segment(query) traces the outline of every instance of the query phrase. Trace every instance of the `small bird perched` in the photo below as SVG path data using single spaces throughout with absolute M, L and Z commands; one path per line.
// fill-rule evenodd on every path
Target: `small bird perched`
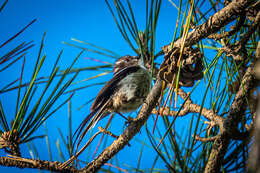
M 144 101 L 149 92 L 151 88 L 151 76 L 148 70 L 144 67 L 143 62 L 141 56 L 131 56 L 127 55 L 118 59 L 115 63 L 113 70 L 114 74 L 111 80 L 109 80 L 106 84 L 100 91 L 96 97 L 91 107 L 91 112 L 83 121 L 78 128 L 74 134 L 76 137 L 75 143 L 79 137 L 78 146 L 88 130 L 95 126 L 96 123 L 111 112 L 122 113 L 127 112 L 131 112 L 139 108 Z

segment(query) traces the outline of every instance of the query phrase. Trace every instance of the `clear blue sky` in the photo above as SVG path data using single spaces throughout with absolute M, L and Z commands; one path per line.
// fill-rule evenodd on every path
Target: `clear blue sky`
M 0 49 L 1 55 L 22 41 L 34 41 L 35 45 L 26 56 L 25 77 L 25 81 L 30 78 L 33 64 L 36 60 L 42 35 L 46 30 L 47 34 L 45 40 L 44 53 L 48 56 L 45 65 L 39 76 L 45 76 L 49 71 L 49 65 L 52 65 L 60 50 L 64 48 L 64 53 L 60 64 L 63 68 L 68 66 L 75 56 L 79 53 L 78 49 L 62 44 L 63 41 L 72 42 L 70 39 L 75 38 L 95 44 L 108 49 L 112 50 L 120 55 L 133 54 L 133 52 L 121 36 L 105 3 L 103 0 L 41 0 L 10 0 L 4 10 L 0 14 L 1 27 L 0 28 L 0 44 L 8 39 L 35 18 L 38 20 L 20 36 L 4 49 Z M 157 31 L 156 50 L 160 50 L 161 47 L 167 44 L 171 41 L 176 24 L 177 12 L 176 8 L 170 4 L 167 0 L 163 0 L 159 20 Z M 57 128 L 60 128 L 66 136 L 68 130 L 67 105 L 47 121 L 47 127 L 51 142 L 52 151 L 57 157 L 58 153 L 55 143 L 58 138 L 62 144 Z M 73 128 L 76 129 L 80 122 L 89 112 L 90 104 L 77 112 L 77 108 L 95 96 L 102 86 L 85 89 L 76 94 L 72 101 Z M 127 147 L 117 155 L 117 159 L 122 163 L 136 167 L 141 145 L 134 140 L 130 143 L 132 147 Z M 16 92 L 12 92 L 0 95 L 0 98 L 5 108 L 6 113 L 9 117 L 13 117 L 15 109 Z M 15 64 L 15 67 L 0 73 L 1 77 L 0 86 L 1 86 L 16 79 L 20 72 L 21 62 Z M 133 0 L 133 6 L 140 29 L 144 29 L 145 17 L 145 1 Z M 75 67 L 81 67 L 92 66 L 98 64 L 84 58 L 87 57 L 98 58 L 105 61 L 113 63 L 114 59 L 107 58 L 86 52 L 79 60 Z M 141 168 L 150 168 L 155 157 L 155 152 L 146 146 L 143 154 L 144 156 L 141 161 Z M 44 139 L 38 139 L 33 142 L 38 149 L 39 155 L 41 159 L 48 159 L 46 144 Z M 97 72 L 84 72 L 76 80 L 81 80 L 93 76 Z M 0 167 L 0 171 L 20 172 L 20 169 Z M 136 137 L 136 139 L 143 140 L 146 136 L 144 129 Z M 123 124 L 124 122 L 121 117 L 115 116 L 114 121 L 118 122 L 113 124 Z M 112 131 L 119 134 L 124 125 L 117 127 L 112 127 Z M 157 167 L 161 168 L 165 168 L 163 161 L 158 161 Z M 27 149 L 26 145 L 21 145 L 22 154 Z M 112 75 L 107 75 L 101 80 L 109 80 Z M 43 134 L 43 128 L 36 133 Z M 24 156 L 30 157 L 28 151 Z M 121 164 L 122 168 L 128 168 L 127 166 Z M 0 152 L 2 156 L 4 152 Z M 33 172 L 37 170 L 29 170 Z

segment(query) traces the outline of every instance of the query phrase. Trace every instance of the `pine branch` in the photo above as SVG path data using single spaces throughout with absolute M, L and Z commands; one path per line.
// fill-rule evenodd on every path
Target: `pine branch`
M 253 89 L 257 87 L 258 83 L 254 76 L 254 67 L 255 63 L 254 60 L 248 68 L 244 76 L 240 87 L 239 90 L 236 95 L 230 109 L 227 117 L 224 121 L 223 126 L 224 124 L 222 133 L 220 133 L 218 138 L 215 141 L 208 161 L 205 169 L 205 173 L 212 173 L 219 172 L 221 165 L 221 163 L 227 151 L 230 141 L 233 137 L 235 131 L 237 130 L 238 124 L 241 120 L 244 115 L 245 110 L 247 106 L 247 102 L 246 101 L 249 96 L 249 95 Z
M 26 168 L 33 168 L 42 170 L 46 170 L 58 172 L 75 172 L 78 171 L 74 168 L 72 167 L 62 168 L 61 170 L 60 166 L 62 163 L 56 161 L 56 162 L 41 160 L 30 159 L 18 157 L 0 157 L 0 165 L 11 167 Z
M 256 1 L 250 0 L 240 0 L 236 1 L 233 1 L 230 3 L 225 7 L 218 12 L 213 15 L 213 16 L 209 17 L 208 21 L 196 27 L 195 29 L 188 33 L 188 34 L 185 41 L 185 47 L 194 45 L 200 41 L 204 38 L 208 37 L 210 35 L 215 33 L 232 21 L 236 19 L 237 17 L 238 16 L 244 12 L 246 8 L 250 6 L 251 4 L 255 2 Z M 175 42 L 173 47 L 181 47 L 182 41 L 182 37 Z M 164 50 L 167 50 L 167 52 L 172 49 L 172 45 L 170 44 L 166 46 L 164 46 Z

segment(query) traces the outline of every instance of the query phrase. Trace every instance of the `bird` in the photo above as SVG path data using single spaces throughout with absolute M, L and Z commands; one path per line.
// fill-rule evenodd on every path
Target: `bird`
M 113 76 L 103 87 L 99 92 L 91 106 L 90 110 L 90 114 L 88 114 L 79 126 L 75 132 L 73 136 L 76 136 L 73 147 L 78 139 L 77 148 L 84 137 L 88 131 L 92 128 L 103 118 L 113 112 L 122 115 L 121 113 L 132 112 L 138 109 L 144 102 L 148 94 L 151 89 L 152 78 L 150 73 L 148 69 L 144 66 L 143 59 L 141 55 L 135 56 L 126 55 L 119 58 L 115 63 L 113 69 Z

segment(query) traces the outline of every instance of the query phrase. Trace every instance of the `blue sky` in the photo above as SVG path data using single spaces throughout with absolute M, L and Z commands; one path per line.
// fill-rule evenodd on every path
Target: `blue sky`
M 1 55 L 22 41 L 34 41 L 35 45 L 26 56 L 25 72 L 25 76 L 24 80 L 27 81 L 31 76 L 32 66 L 35 62 L 43 33 L 47 32 L 43 51 L 47 58 L 44 66 L 40 73 L 40 76 L 46 76 L 50 70 L 48 65 L 52 65 L 62 48 L 64 51 L 60 65 L 63 69 L 68 66 L 80 50 L 66 45 L 62 43 L 63 41 L 72 43 L 71 38 L 75 38 L 98 45 L 111 50 L 122 56 L 127 54 L 134 55 L 133 51 L 129 47 L 120 34 L 104 1 L 100 0 L 95 1 L 91 0 L 46 0 L 42 1 L 36 0 L 10 0 L 4 10 L 0 14 L 1 27 L 0 28 L 0 44 L 8 39 L 35 18 L 37 21 L 4 49 L 0 49 Z M 163 0 L 159 20 L 157 31 L 156 50 L 159 51 L 161 47 L 167 44 L 172 40 L 174 29 L 176 25 L 177 11 L 167 0 Z M 72 104 L 72 120 L 74 131 L 79 124 L 81 120 L 88 114 L 90 105 L 85 106 L 79 111 L 76 109 L 79 107 L 97 94 L 99 89 L 103 86 L 98 86 L 82 90 L 73 97 Z M 60 128 L 66 136 L 68 130 L 67 105 L 47 121 L 47 127 L 51 143 L 52 151 L 58 153 L 55 143 L 58 138 L 62 144 L 57 128 Z M 119 153 L 117 159 L 126 164 L 121 168 L 128 168 L 127 165 L 136 166 L 141 144 L 136 143 L 134 139 L 131 143 L 131 147 L 127 147 Z M 9 121 L 14 114 L 16 96 L 16 92 L 10 92 L 0 95 L 0 98 L 6 110 L 6 114 L 10 115 Z M 145 17 L 145 1 L 133 0 L 133 8 L 135 12 L 137 23 L 140 29 L 144 29 Z M 80 67 L 93 66 L 99 64 L 86 59 L 86 57 L 96 58 L 113 63 L 114 59 L 105 57 L 88 52 L 81 56 L 75 67 Z M 1 77 L 0 86 L 12 81 L 20 74 L 21 62 L 17 62 L 12 69 L 0 73 Z M 145 147 L 143 155 L 145 156 L 141 161 L 141 168 L 150 168 L 155 157 L 155 153 L 150 147 Z M 35 146 L 41 150 L 38 150 L 41 159 L 48 159 L 48 154 L 45 141 L 44 139 L 39 139 L 34 141 Z M 118 127 L 112 127 L 112 131 L 119 134 L 123 127 L 124 120 L 120 117 L 116 116 L 113 121 L 121 125 Z M 97 74 L 97 72 L 86 71 L 80 75 L 76 80 L 82 80 Z M 19 172 L 21 169 L 0 167 L 0 171 Z M 137 135 L 136 139 L 143 140 L 146 136 L 144 129 Z M 165 168 L 163 161 L 158 161 L 157 167 L 161 168 Z M 102 76 L 102 81 L 109 80 L 111 75 Z M 25 144 L 21 148 L 22 152 L 28 149 Z M 42 135 L 43 128 L 36 133 Z M 27 151 L 24 156 L 31 157 Z M 153 124 L 150 117 L 150 125 Z M 89 83 L 95 82 L 99 80 L 94 80 Z M 33 172 L 36 170 L 28 170 Z M 183 126 L 183 124 L 178 125 Z

